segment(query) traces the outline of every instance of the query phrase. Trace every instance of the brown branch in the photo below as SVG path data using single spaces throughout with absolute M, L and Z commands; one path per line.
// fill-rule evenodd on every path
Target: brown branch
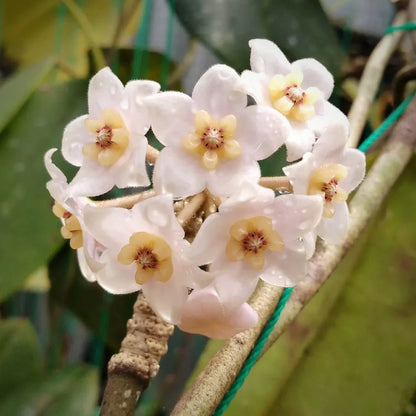
M 357 95 L 351 108 L 348 115 L 350 123 L 350 137 L 347 145 L 351 147 L 356 147 L 360 140 L 361 135 L 368 117 L 371 105 L 377 92 L 384 70 L 390 58 L 403 36 L 403 31 L 396 31 L 383 37 L 371 54 L 369 58 L 360 81 Z M 393 25 L 400 25 L 406 22 L 407 18 L 407 12 L 403 10 L 398 12 L 393 22 Z
M 148 385 L 150 381 L 159 372 L 159 362 L 161 358 L 168 351 L 167 343 L 174 330 L 174 326 L 163 321 L 154 313 L 145 300 L 143 295 L 140 293 L 135 303 L 133 317 L 127 321 L 127 336 L 123 339 L 119 354 L 113 355 L 108 364 L 108 379 L 99 416 L 129 416 L 133 414 L 138 399 L 141 393 Z

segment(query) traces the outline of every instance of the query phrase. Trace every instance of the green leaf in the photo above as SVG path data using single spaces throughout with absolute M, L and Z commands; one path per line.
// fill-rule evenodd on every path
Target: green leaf
M 108 323 L 106 327 L 108 328 L 107 339 L 102 340 L 114 350 L 118 350 L 121 341 L 126 333 L 126 322 L 132 316 L 134 302 L 138 294 L 112 296 L 108 294 L 96 283 L 88 282 L 80 273 L 75 252 L 66 245 L 55 257 L 50 264 L 49 273 L 51 284 L 51 289 L 50 294 L 53 301 L 60 305 L 70 309 L 81 320 L 96 334 L 100 334 L 103 314 L 108 315 Z
M 91 416 L 95 408 L 98 394 L 98 375 L 96 369 L 84 366 L 74 366 L 54 371 L 45 376 L 27 381 L 27 383 L 22 385 L 12 393 L 3 398 L 0 402 L 0 415 L 24 416 L 29 414 L 32 416 L 71 416 L 75 415 L 80 416 Z
M 41 373 L 41 355 L 36 334 L 32 326 L 27 320 L 21 319 L 8 319 L 0 322 L 0 398 L 0 403 L 14 389 L 18 388 L 29 379 L 36 377 Z
M 51 199 L 45 187 L 48 177 L 43 162 L 43 156 L 47 149 L 60 146 L 63 128 L 72 119 L 86 112 L 86 97 L 87 83 L 83 81 L 74 81 L 60 86 L 47 88 L 34 94 L 3 133 L 0 145 L 0 198 L 0 302 L 14 291 L 19 289 L 28 275 L 47 262 L 62 244 L 62 239 L 59 232 L 59 221 L 51 214 Z
M 15 73 L 0 86 L 0 132 L 17 113 L 37 87 L 51 70 L 55 64 L 55 60 L 51 58 L 50 58 L 35 64 Z
M 175 7 L 178 17 L 191 34 L 195 36 L 215 53 L 223 61 L 239 71 L 249 68 L 249 52 L 248 41 L 253 38 L 266 38 L 277 43 L 290 60 L 308 57 L 313 57 L 321 62 L 336 76 L 339 71 L 343 55 L 334 31 L 322 9 L 318 0 L 275 1 L 265 0 L 231 0 L 210 2 L 203 0 L 176 0 Z

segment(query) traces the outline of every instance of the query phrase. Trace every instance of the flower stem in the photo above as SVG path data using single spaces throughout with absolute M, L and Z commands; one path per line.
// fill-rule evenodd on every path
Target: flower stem
M 369 58 L 366 65 L 359 84 L 357 96 L 354 101 L 349 112 L 348 116 L 350 123 L 350 137 L 347 145 L 351 147 L 356 147 L 360 140 L 371 106 L 378 89 L 384 70 L 388 63 L 392 54 L 396 49 L 403 36 L 404 32 L 399 31 L 385 35 L 374 49 Z M 398 12 L 392 24 L 394 26 L 401 25 L 407 21 L 407 12 L 404 10 Z
M 291 192 L 293 192 L 293 190 L 292 186 L 289 181 L 289 179 L 285 176 L 280 176 L 278 177 L 264 177 L 260 178 L 259 183 L 261 186 L 275 190 L 278 189 L 285 189 Z
M 154 164 L 159 155 L 159 151 L 155 148 L 150 145 L 148 145 L 146 153 L 146 161 L 150 163 Z

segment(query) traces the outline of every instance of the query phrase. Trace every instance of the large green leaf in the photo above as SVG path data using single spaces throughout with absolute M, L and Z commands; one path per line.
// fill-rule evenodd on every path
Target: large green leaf
M 28 380 L 39 375 L 41 371 L 41 356 L 37 338 L 34 330 L 28 321 L 21 319 L 8 319 L 0 322 L 0 402 L 14 389 L 20 388 L 20 386 Z
M 91 416 L 95 408 L 98 394 L 98 377 L 97 370 L 93 368 L 82 366 L 76 366 L 53 371 L 42 377 L 29 379 L 17 389 L 0 400 L 0 414 L 4 415 L 23 416 L 27 415 L 36 416 Z
M 223 61 L 238 70 L 249 68 L 249 52 L 248 41 L 253 38 L 267 38 L 275 42 L 286 54 L 290 60 L 306 57 L 313 57 L 319 60 L 335 75 L 339 72 L 340 66 L 343 56 L 334 31 L 322 9 L 318 0 L 275 1 L 265 0 L 224 0 L 220 1 L 190 0 L 175 0 L 175 6 L 176 12 L 181 21 L 191 34 L 197 37 L 213 51 Z
M 85 81 L 75 81 L 55 87 L 49 87 L 35 93 L 4 131 L 0 143 L 0 193 L 1 197 L 0 204 L 0 301 L 22 286 L 23 282 L 28 275 L 44 264 L 63 243 L 59 233 L 59 222 L 51 213 L 51 200 L 45 187 L 48 176 L 43 164 L 43 155 L 50 147 L 59 147 L 64 126 L 67 122 L 86 111 L 86 93 L 87 85 Z
M 34 91 L 40 83 L 51 70 L 55 63 L 55 59 L 49 58 L 45 60 L 30 66 L 14 74 L 0 86 L 0 132 L 16 114 Z

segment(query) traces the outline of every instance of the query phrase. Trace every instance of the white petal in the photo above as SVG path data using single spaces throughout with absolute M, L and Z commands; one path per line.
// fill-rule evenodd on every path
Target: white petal
M 290 121 L 291 128 L 291 132 L 286 141 L 287 153 L 287 161 L 292 162 L 302 158 L 304 154 L 311 151 L 316 139 L 314 134 L 310 128 L 309 129 L 306 123 L 302 122 Z
M 343 154 L 348 136 L 345 124 L 343 123 L 334 122 L 327 126 L 326 130 L 322 134 L 315 144 L 312 152 L 315 158 L 318 163 L 338 163 L 339 158 Z
M 160 86 L 157 82 L 145 80 L 136 80 L 130 81 L 126 84 L 125 90 L 128 97 L 128 108 L 125 112 L 128 116 L 129 132 L 134 132 L 140 135 L 145 135 L 150 126 L 150 117 L 145 103 L 146 99 L 158 93 L 160 89 Z
M 81 272 L 86 279 L 91 282 L 96 281 L 96 273 L 92 271 L 91 267 L 90 266 L 90 259 L 89 257 L 87 261 L 86 253 L 83 247 L 77 249 L 77 254 L 78 262 L 80 269 Z
M 333 90 L 334 84 L 334 80 L 332 75 L 321 63 L 316 60 L 312 58 L 306 58 L 292 62 L 292 71 L 302 71 L 304 78 L 303 76 L 302 88 L 306 89 L 310 87 L 316 87 L 322 92 L 325 99 L 329 98 Z
M 248 107 L 238 114 L 237 129 L 235 137 L 241 144 L 244 153 L 250 154 L 251 158 L 257 160 L 261 160 L 267 158 L 279 148 L 285 141 L 290 132 L 290 126 L 286 118 L 278 112 L 270 108 L 263 106 L 254 105 Z
M 91 235 L 93 237 L 104 246 L 114 251 L 114 257 L 116 257 L 121 247 L 127 244 L 131 235 L 138 230 L 134 229 L 129 211 L 123 208 L 99 208 L 90 206 L 86 206 L 84 210 L 84 224 L 87 230 Z
M 221 254 L 225 252 L 225 247 L 228 241 L 229 236 L 228 232 L 231 222 L 229 225 L 224 217 L 217 213 L 209 216 L 203 223 L 191 245 L 190 256 L 193 261 L 199 265 L 204 265 L 210 263 Z
M 309 179 L 314 166 L 314 159 L 312 153 L 309 152 L 304 155 L 302 160 L 298 162 L 283 168 L 283 171 L 290 181 L 296 194 L 307 194 L 308 189 L 309 185 Z
M 114 166 L 112 170 L 114 177 L 115 185 L 120 188 L 144 186 L 150 185 L 150 181 L 147 173 L 145 161 L 147 146 L 147 140 L 145 136 L 139 135 L 131 135 L 130 140 L 130 157 L 124 159 L 120 158 Z
M 222 160 L 217 168 L 208 178 L 208 189 L 213 195 L 222 197 L 229 196 L 245 181 L 253 183 L 257 183 L 261 175 L 258 163 L 245 157 L 240 156 L 233 160 Z
M 312 130 L 315 135 L 319 138 L 324 132 L 328 125 L 333 124 L 342 124 L 344 127 L 346 133 L 345 136 L 349 135 L 348 134 L 349 128 L 349 123 L 348 119 L 344 113 L 335 106 L 328 102 L 320 98 L 315 105 L 316 113 L 315 111 L 315 116 L 308 120 L 307 123 L 308 128 Z M 347 137 L 344 139 L 347 140 Z
M 337 244 L 341 244 L 346 235 L 348 230 L 349 222 L 349 211 L 346 202 L 341 202 L 332 202 L 335 209 L 335 215 L 331 218 L 323 218 L 317 228 L 317 232 L 319 237 L 330 243 Z
M 361 183 L 364 178 L 365 174 L 366 161 L 364 153 L 356 149 L 346 149 L 342 156 L 340 157 L 339 162 L 342 165 L 346 166 L 348 169 L 348 174 L 345 180 L 341 181 L 339 186 L 348 192 L 350 192 L 354 189 Z
M 202 290 L 196 290 L 192 292 L 185 304 L 179 325 L 182 330 L 186 332 L 204 335 L 211 338 L 222 339 L 226 339 L 255 325 L 258 319 L 257 313 L 246 303 L 238 307 L 233 311 L 227 314 L 213 286 Z
M 121 264 L 114 259 L 108 262 L 103 269 L 96 273 L 97 282 L 108 292 L 114 294 L 125 294 L 135 292 L 141 289 L 141 286 L 136 283 L 134 275 L 137 267 L 135 263 L 127 266 Z
M 250 62 L 252 70 L 256 72 L 263 72 L 271 76 L 278 74 L 283 74 L 285 75 L 291 71 L 291 67 L 289 62 L 286 57 L 276 44 L 266 39 L 253 39 L 248 42 L 251 49 Z
M 304 252 L 299 252 L 287 250 L 283 250 L 282 252 L 267 253 L 267 262 L 268 266 L 265 271 L 260 274 L 260 278 L 271 285 L 278 286 L 289 287 L 293 286 L 306 277 L 307 267 L 306 256 Z
M 176 275 L 176 271 L 168 282 L 164 283 L 158 281 L 154 279 L 152 279 L 143 286 L 143 293 L 153 310 L 165 321 L 176 325 L 179 322 L 183 307 L 188 295 L 188 289 L 179 282 L 180 276 Z
M 243 82 L 246 92 L 255 100 L 257 104 L 261 105 L 265 105 L 271 107 L 272 105 L 268 88 L 269 77 L 265 74 L 246 70 L 242 72 L 241 78 Z
M 101 195 L 111 190 L 115 184 L 115 178 L 112 170 L 105 166 L 103 166 L 96 161 L 92 160 L 86 158 L 83 164 L 69 185 L 69 194 L 74 197 L 79 196 L 96 196 Z
M 62 148 L 62 153 L 64 158 L 70 163 L 76 166 L 81 166 L 84 160 L 83 149 L 84 145 L 89 142 L 93 142 L 95 140 L 93 135 L 85 129 L 84 125 L 84 121 L 87 119 L 88 115 L 84 115 L 75 119 L 68 124 L 65 128 L 63 133 Z
M 154 187 L 157 192 L 170 193 L 176 198 L 182 198 L 199 193 L 206 187 L 207 176 L 210 174 L 206 169 L 202 167 L 198 157 L 193 154 L 188 154 L 185 149 L 176 149 L 169 147 L 165 147 L 161 152 L 155 164 L 153 179 Z
M 120 80 L 113 73 L 110 68 L 106 67 L 99 71 L 96 75 L 91 78 L 88 90 L 88 105 L 90 118 L 100 118 L 102 110 L 114 108 L 120 110 L 120 105 L 124 98 L 124 87 Z
M 247 106 L 247 97 L 245 92 L 242 92 L 243 84 L 241 78 L 235 70 L 225 65 L 218 64 L 213 66 L 204 73 L 196 84 L 193 90 L 192 97 L 199 109 L 208 111 L 214 118 L 219 118 L 229 114 L 234 114 Z
M 303 195 L 295 195 L 283 195 L 275 198 L 273 205 L 275 209 L 273 214 L 273 218 L 275 222 L 277 231 L 283 238 L 286 245 L 291 243 L 296 245 L 291 247 L 297 247 L 296 242 L 298 238 L 303 236 L 313 230 L 318 224 L 322 216 L 323 204 L 322 198 L 318 195 L 311 196 Z
M 215 268 L 211 267 L 213 272 L 217 273 L 217 277 L 213 284 L 226 311 L 229 312 L 233 310 L 248 300 L 255 289 L 258 281 L 258 271 L 254 269 L 244 261 L 242 261 L 231 263 L 223 257 L 217 262 L 215 264 Z
M 171 146 L 182 147 L 182 141 L 186 135 L 194 132 L 195 128 L 194 123 L 193 100 L 185 94 L 177 92 L 162 92 L 146 99 L 146 104 L 149 111 L 152 129 L 157 139 L 166 146 Z
M 47 151 L 44 156 L 44 163 L 48 173 L 50 175 L 51 179 L 59 182 L 63 182 L 66 183 L 67 179 L 63 172 L 52 162 L 52 156 L 57 150 L 56 148 L 52 148 Z

